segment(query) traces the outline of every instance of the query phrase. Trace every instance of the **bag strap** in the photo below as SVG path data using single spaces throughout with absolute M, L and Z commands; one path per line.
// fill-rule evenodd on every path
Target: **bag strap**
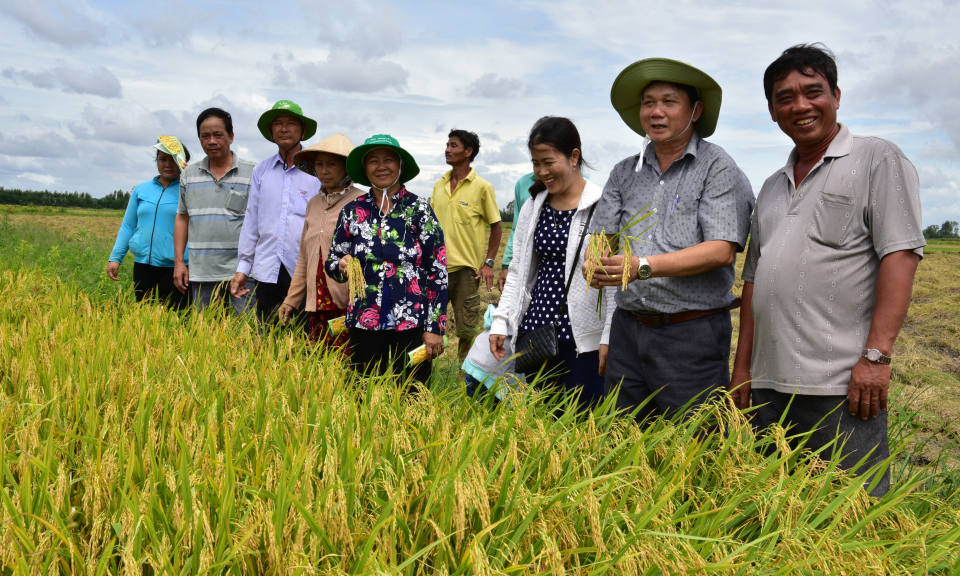
M 556 319 L 554 320 L 554 324 L 559 323 L 560 315 L 563 306 L 566 302 L 567 298 L 572 282 L 572 278 L 576 271 L 576 263 L 581 250 L 595 209 L 599 202 L 599 201 L 592 205 L 587 216 L 580 234 L 580 237 L 577 249 L 575 253 L 575 259 L 566 283 L 562 303 Z

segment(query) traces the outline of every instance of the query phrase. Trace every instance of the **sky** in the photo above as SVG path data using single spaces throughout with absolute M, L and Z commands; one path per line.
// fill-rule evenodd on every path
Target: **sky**
M 0 187 L 88 192 L 96 197 L 132 187 L 157 175 L 152 145 L 161 134 L 178 135 L 198 161 L 203 155 L 194 123 L 200 110 L 216 105 L 234 117 L 235 150 L 244 158 L 260 162 L 277 151 L 258 132 L 255 121 L 279 99 L 291 99 L 320 124 L 309 144 L 341 131 L 357 145 L 372 134 L 389 133 L 416 157 L 422 173 L 407 187 L 426 196 L 447 168 L 442 156 L 449 129 L 462 128 L 479 133 L 482 147 L 473 167 L 495 186 L 501 208 L 513 198 L 514 181 L 531 170 L 525 140 L 533 121 L 545 115 L 568 116 L 578 125 L 592 180 L 602 185 L 614 164 L 638 151 L 642 138 L 629 129 L 610 105 L 610 87 L 617 74 L 630 63 L 651 56 L 686 61 L 713 76 L 724 90 L 718 130 L 709 140 L 723 147 L 746 173 L 757 193 L 766 178 L 783 165 L 793 145 L 770 119 L 762 88 L 763 71 L 785 48 L 798 43 L 822 42 L 837 54 L 841 95 L 839 118 L 856 134 L 884 137 L 901 147 L 920 172 L 924 227 L 960 217 L 960 0 L 835 0 L 781 1 L 513 0 L 500 2 L 296 0 L 286 2 L 145 0 L 135 2 L 70 0 L 0 0 Z

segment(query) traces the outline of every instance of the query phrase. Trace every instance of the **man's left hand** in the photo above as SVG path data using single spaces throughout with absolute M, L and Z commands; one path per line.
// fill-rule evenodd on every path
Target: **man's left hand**
M 494 281 L 493 272 L 493 268 L 487 264 L 483 264 L 480 269 L 479 274 L 474 278 L 481 281 L 481 278 L 484 284 L 485 284 L 488 291 L 491 291 L 493 286 Z
M 592 287 L 597 288 L 608 286 L 622 286 L 622 279 L 624 275 L 624 257 L 621 255 L 606 257 L 600 257 L 599 264 L 595 267 L 591 285 Z M 633 256 L 628 282 L 634 282 L 637 278 L 637 270 L 639 266 L 639 257 Z
M 877 417 L 880 411 L 887 409 L 887 404 L 890 373 L 890 366 L 875 363 L 861 357 L 853 369 L 848 389 L 848 407 L 852 416 L 859 416 L 864 420 Z

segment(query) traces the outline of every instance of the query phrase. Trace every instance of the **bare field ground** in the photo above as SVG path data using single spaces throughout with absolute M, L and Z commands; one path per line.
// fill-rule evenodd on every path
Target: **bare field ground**
M 924 457 L 932 460 L 939 455 L 941 443 L 948 444 L 949 436 L 960 440 L 960 241 L 934 241 L 925 251 L 926 255 L 918 270 L 911 307 L 894 353 L 893 378 L 893 397 L 901 410 L 923 412 L 916 417 L 917 443 L 921 443 Z M 1 207 L 15 227 L 19 222 L 43 225 L 70 238 L 79 230 L 86 230 L 109 250 L 122 220 L 122 211 L 68 209 L 29 212 L 18 207 Z M 459 369 L 455 356 L 456 339 L 451 337 L 450 345 L 440 363 L 440 368 L 452 371 Z M 496 304 L 501 294 L 495 289 L 489 292 L 481 285 L 480 293 L 484 302 Z M 497 258 L 495 277 L 499 275 L 499 267 L 510 229 L 506 224 Z M 734 310 L 734 354 L 740 313 Z M 743 284 L 738 280 L 733 292 L 739 294 Z M 951 459 L 960 464 L 960 454 L 951 454 Z M 743 263 L 742 256 L 737 262 L 738 275 Z

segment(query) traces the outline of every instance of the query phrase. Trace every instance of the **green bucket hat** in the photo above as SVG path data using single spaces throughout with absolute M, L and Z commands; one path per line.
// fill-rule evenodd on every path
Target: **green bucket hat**
M 396 139 L 389 135 L 383 134 L 377 134 L 365 140 L 364 144 L 356 147 L 348 155 L 346 165 L 348 174 L 354 182 L 367 186 L 372 186 L 366 174 L 363 160 L 368 152 L 376 148 L 388 148 L 395 151 L 400 156 L 402 163 L 402 171 L 399 182 L 404 183 L 414 178 L 419 174 L 420 170 L 413 156 L 401 147 Z
M 274 104 L 272 109 L 262 114 L 258 121 L 257 125 L 262 135 L 270 142 L 274 142 L 270 129 L 272 121 L 277 117 L 283 115 L 292 115 L 302 120 L 304 124 L 304 131 L 301 138 L 301 141 L 307 140 L 315 135 L 317 128 L 317 122 L 303 115 L 302 110 L 298 104 L 288 100 L 280 100 Z
M 718 121 L 722 98 L 722 89 L 714 79 L 700 70 L 686 63 L 666 58 L 651 58 L 638 61 L 625 68 L 615 80 L 611 89 L 611 102 L 626 124 L 634 131 L 643 136 L 647 136 L 640 122 L 641 97 L 642 91 L 653 81 L 663 81 L 689 85 L 698 89 L 700 99 L 703 103 L 703 110 L 700 117 L 695 124 L 695 130 L 700 137 L 708 137 L 715 132 Z

